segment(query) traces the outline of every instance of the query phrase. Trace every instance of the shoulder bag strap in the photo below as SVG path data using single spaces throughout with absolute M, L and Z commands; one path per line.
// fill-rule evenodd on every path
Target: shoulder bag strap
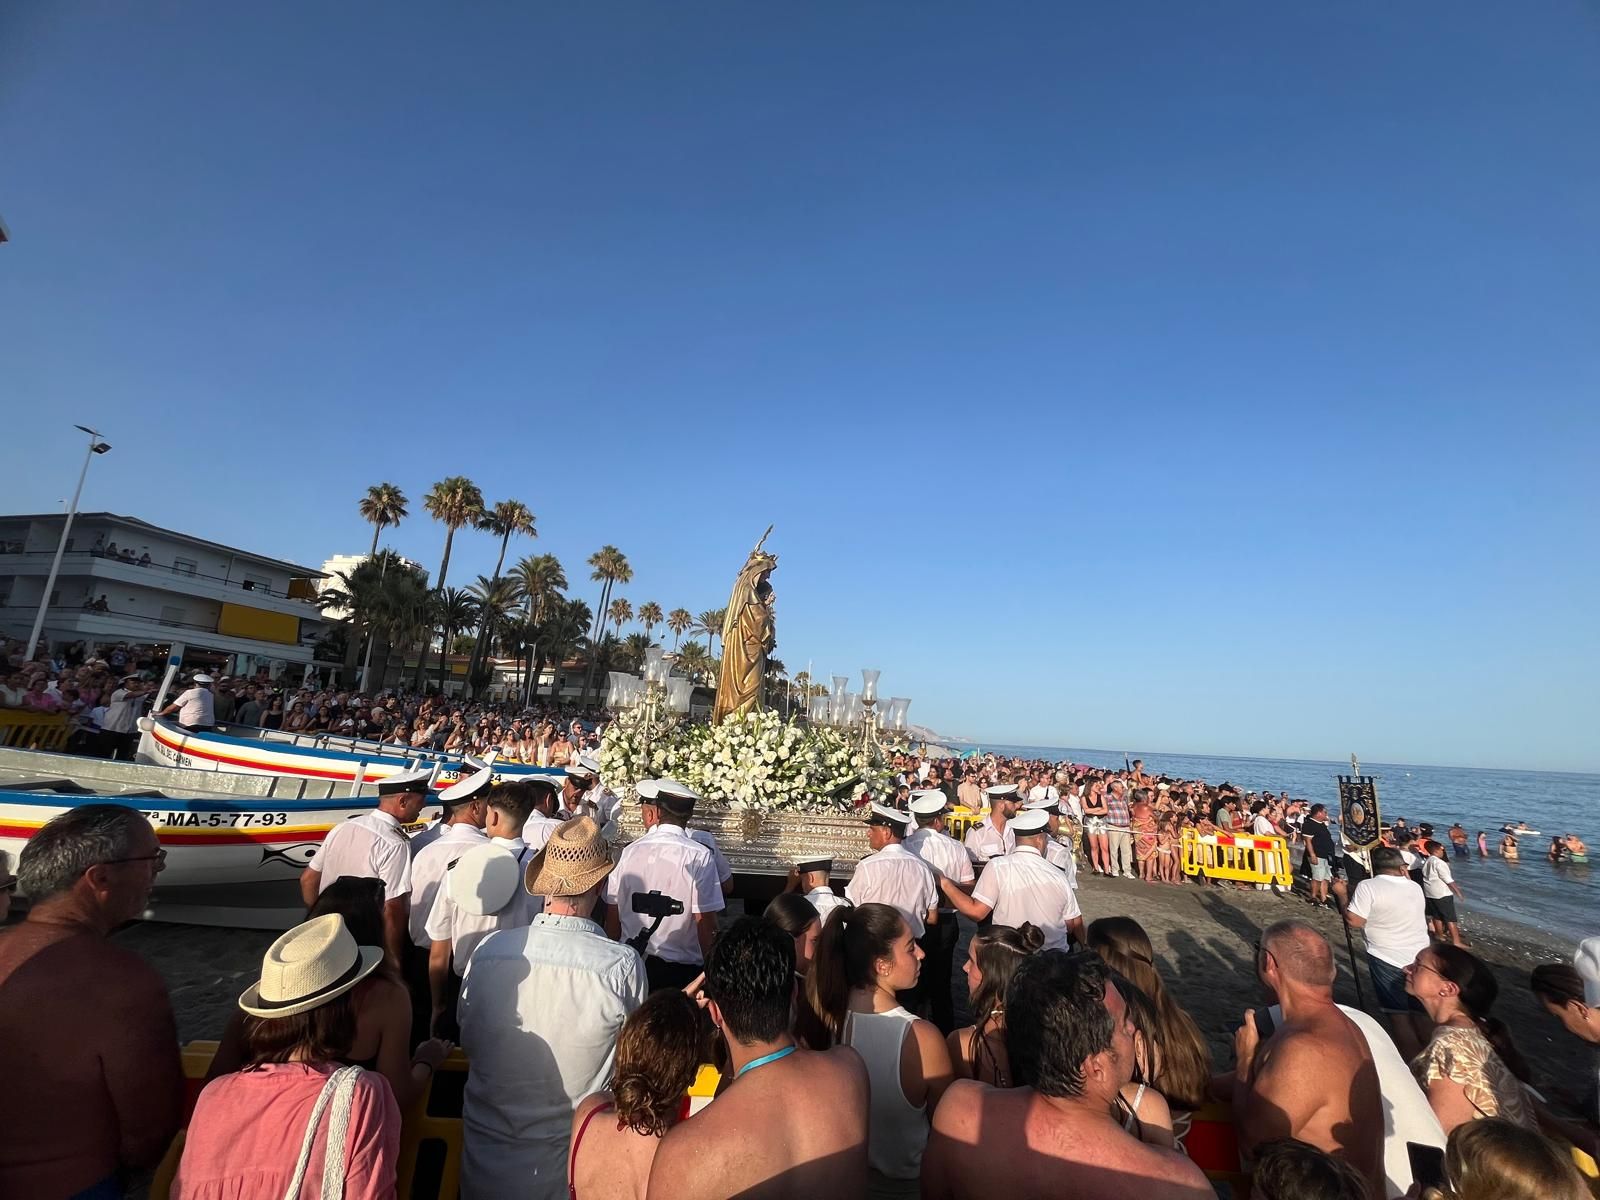
M 336 1072 L 328 1078 L 320 1092 L 309 1118 L 293 1174 L 284 1194 L 283 1200 L 299 1200 L 299 1194 L 317 1132 L 324 1112 L 338 1085 L 341 1072 Z
M 339 1200 L 344 1194 L 347 1152 L 348 1131 L 356 1082 L 362 1073 L 362 1067 L 348 1066 L 337 1071 L 333 1077 L 336 1084 L 330 1105 L 328 1133 L 325 1148 L 321 1192 L 322 1200 Z

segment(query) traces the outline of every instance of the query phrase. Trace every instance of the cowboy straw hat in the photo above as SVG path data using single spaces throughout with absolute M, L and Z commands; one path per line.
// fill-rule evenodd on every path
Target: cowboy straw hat
M 358 946 L 340 915 L 331 913 L 311 919 L 285 933 L 270 946 L 263 959 L 261 979 L 242 994 L 238 1005 L 245 1013 L 261 1018 L 281 1018 L 312 1010 L 347 992 L 381 965 L 384 953 L 382 948 Z
M 551 897 L 577 896 L 589 891 L 612 870 L 613 863 L 598 824 L 591 817 L 583 816 L 563 823 L 555 829 L 544 847 L 528 864 L 525 874 L 525 887 L 530 894 Z

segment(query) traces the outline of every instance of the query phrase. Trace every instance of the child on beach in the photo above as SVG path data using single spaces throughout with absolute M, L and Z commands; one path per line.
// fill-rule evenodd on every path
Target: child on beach
M 1177 831 L 1175 819 L 1169 816 L 1161 818 L 1158 824 L 1156 850 L 1157 860 L 1156 877 L 1158 881 L 1174 884 L 1180 883 L 1179 863 L 1176 851 L 1180 836 Z

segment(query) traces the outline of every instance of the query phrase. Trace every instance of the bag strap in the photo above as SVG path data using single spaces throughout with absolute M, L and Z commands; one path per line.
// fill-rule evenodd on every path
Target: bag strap
M 323 1183 L 323 1196 L 332 1199 L 342 1195 L 344 1147 L 355 1076 L 361 1068 L 343 1067 L 330 1075 L 319 1094 L 309 1119 L 294 1170 L 282 1200 L 298 1200 L 314 1142 L 325 1110 L 338 1093 L 342 1093 L 342 1115 L 336 1111 L 334 1119 L 340 1133 L 336 1144 L 331 1126 L 324 1160 Z M 329 1159 L 338 1145 L 337 1190 L 329 1192 Z
M 325 1146 L 321 1195 L 324 1200 L 339 1200 L 344 1196 L 348 1134 L 355 1086 L 362 1073 L 362 1068 L 348 1065 L 334 1074 L 338 1082 L 331 1105 L 328 1134 Z

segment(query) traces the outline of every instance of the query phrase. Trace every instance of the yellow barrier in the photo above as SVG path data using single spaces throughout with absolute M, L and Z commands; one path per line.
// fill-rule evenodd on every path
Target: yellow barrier
M 71 732 L 65 715 L 40 713 L 18 709 L 0 709 L 0 746 L 39 750 L 58 750 L 64 748 Z
M 1274 884 L 1286 888 L 1292 886 L 1292 873 L 1286 841 L 1283 837 L 1220 833 L 1201 835 L 1193 828 L 1183 830 L 1181 844 L 1182 870 L 1189 875 L 1203 874 L 1209 878 L 1260 884 Z
M 968 832 L 988 815 L 987 810 L 978 811 L 962 806 L 953 806 L 945 812 L 946 832 L 958 841 L 964 839 Z

